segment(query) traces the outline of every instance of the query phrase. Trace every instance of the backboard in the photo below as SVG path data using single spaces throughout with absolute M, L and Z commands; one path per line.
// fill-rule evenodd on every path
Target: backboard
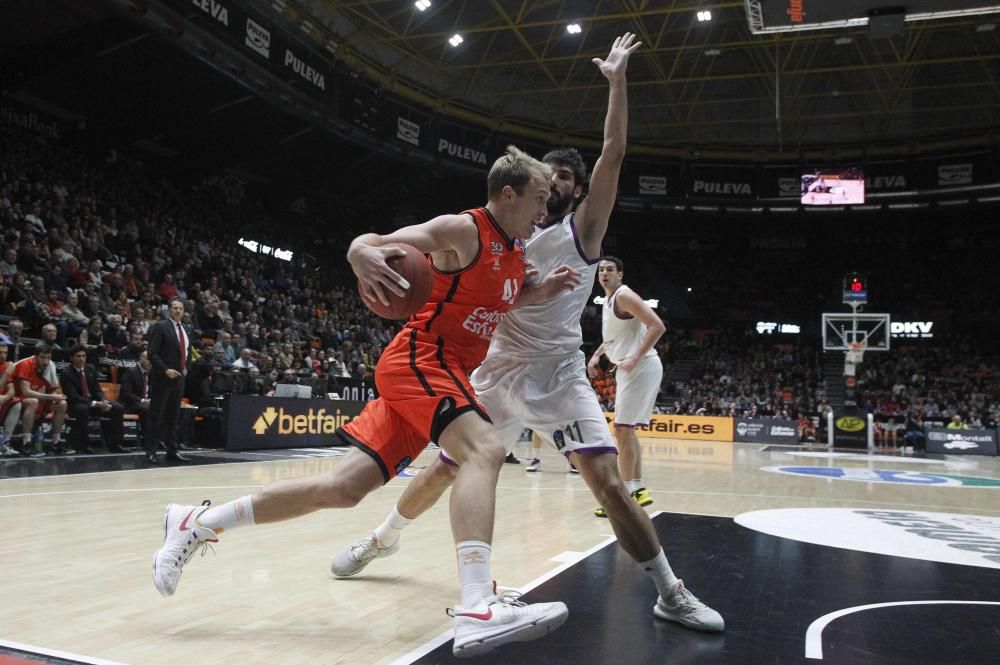
M 890 351 L 890 330 L 891 324 L 890 315 L 886 313 L 839 313 L 822 313 L 822 338 L 824 351 L 852 351 L 851 343 L 863 343 L 865 351 Z

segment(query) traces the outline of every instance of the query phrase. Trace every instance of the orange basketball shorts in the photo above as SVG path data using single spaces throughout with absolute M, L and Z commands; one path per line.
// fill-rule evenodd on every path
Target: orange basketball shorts
M 375 376 L 380 397 L 368 403 L 358 418 L 338 429 L 336 435 L 343 444 L 355 446 L 372 457 L 381 469 L 386 482 L 406 468 L 430 442 L 437 442 L 443 431 L 460 415 L 473 410 L 485 420 L 491 421 L 478 402 L 459 358 L 439 336 L 405 328 L 392 341 L 379 360 Z

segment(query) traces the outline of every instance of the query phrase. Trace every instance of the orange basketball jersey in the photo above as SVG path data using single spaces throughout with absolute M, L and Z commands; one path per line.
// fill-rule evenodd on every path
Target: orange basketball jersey
M 501 318 L 515 303 L 523 283 L 525 268 L 524 250 L 520 242 L 507 236 L 487 208 L 478 208 L 462 213 L 471 215 L 479 230 L 480 250 L 475 260 L 467 268 L 450 274 L 434 269 L 434 282 L 431 295 L 426 305 L 410 318 L 405 327 L 421 332 L 434 334 L 443 339 L 449 350 L 457 355 L 465 372 L 471 372 L 483 359 L 495 329 Z

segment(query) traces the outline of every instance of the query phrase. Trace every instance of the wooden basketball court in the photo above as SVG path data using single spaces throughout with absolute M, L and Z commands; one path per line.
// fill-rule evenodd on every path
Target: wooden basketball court
M 481 662 L 566 663 L 712 663 L 787 662 L 911 663 L 901 645 L 914 639 L 908 632 L 894 646 L 852 624 L 873 625 L 857 612 L 876 612 L 884 623 L 895 610 L 911 628 L 934 626 L 969 644 L 961 662 L 999 662 L 996 628 L 1000 620 L 1000 457 L 897 458 L 739 444 L 650 439 L 643 442 L 644 478 L 656 501 L 649 509 L 674 568 L 691 590 L 725 615 L 728 630 L 720 636 L 698 634 L 652 618 L 655 589 L 611 541 L 610 523 L 592 515 L 595 503 L 581 477 L 566 473 L 563 458 L 546 449 L 540 474 L 524 473 L 525 465 L 505 465 L 498 488 L 493 570 L 501 585 L 528 588 L 527 600 L 563 599 L 570 607 L 570 621 L 542 641 L 502 647 Z M 451 662 L 446 608 L 457 601 L 457 578 L 446 506 L 438 505 L 404 532 L 400 553 L 375 562 L 355 579 L 335 579 L 328 570 L 332 553 L 379 524 L 410 479 L 397 478 L 352 510 L 320 512 L 298 520 L 225 533 L 212 554 L 191 559 L 175 596 L 163 599 L 151 585 L 151 557 L 161 543 L 164 504 L 229 500 L 283 477 L 329 471 L 339 462 L 335 450 L 246 454 L 194 453 L 199 465 L 144 469 L 139 455 L 0 462 L 0 662 L 34 662 L 47 653 L 47 662 L 124 663 L 129 665 L 255 663 L 387 664 Z M 410 468 L 416 474 L 437 454 L 428 450 Z M 769 512 L 778 509 L 844 509 L 819 513 Z M 829 618 L 817 635 L 816 621 L 840 611 L 844 618 Z M 872 527 L 871 538 L 857 538 L 867 525 Z M 852 651 L 864 639 L 869 650 Z

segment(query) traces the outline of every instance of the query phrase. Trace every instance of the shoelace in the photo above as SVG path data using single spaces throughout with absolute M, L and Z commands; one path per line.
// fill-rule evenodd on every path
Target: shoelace
M 186 564 L 194 555 L 199 550 L 203 558 L 209 549 L 214 554 L 216 554 L 211 542 L 207 540 L 200 542 L 202 537 L 197 530 L 205 527 L 196 526 L 191 532 L 192 537 L 195 541 L 191 546 L 190 551 L 185 552 L 185 548 L 181 546 L 181 552 L 183 555 L 182 565 Z M 206 508 L 211 505 L 211 500 L 204 500 L 201 505 Z
M 520 600 L 522 592 L 517 589 L 508 587 L 501 587 L 494 585 L 494 594 L 486 598 L 486 602 L 487 606 L 499 603 L 514 607 L 524 607 L 528 604 Z M 446 608 L 446 614 L 450 617 L 455 617 L 454 608 Z
M 687 614 L 695 612 L 701 609 L 703 605 L 700 600 L 681 583 L 678 586 L 678 594 L 680 597 L 680 602 L 672 609 Z
M 520 598 L 523 594 L 517 589 L 506 587 L 496 587 L 495 603 L 497 602 L 512 606 L 523 607 L 528 604 L 520 600 Z
M 378 551 L 378 546 L 374 537 L 369 536 L 364 538 L 356 544 L 351 547 L 350 554 L 351 558 L 356 562 L 361 563 L 375 557 Z

